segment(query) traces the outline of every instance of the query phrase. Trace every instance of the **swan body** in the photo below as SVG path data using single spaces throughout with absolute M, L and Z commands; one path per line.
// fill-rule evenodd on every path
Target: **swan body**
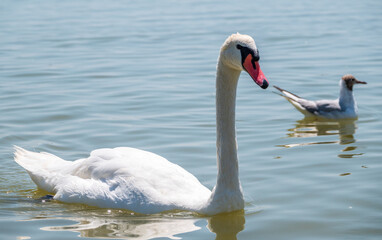
M 275 86 L 274 87 L 281 92 L 283 97 L 284 97 L 299 111 L 307 117 L 313 117 L 327 119 L 356 119 L 358 110 L 356 102 L 353 93 L 353 86 L 356 84 L 366 84 L 366 82 L 361 81 L 357 80 L 353 75 L 348 74 L 343 76 L 339 83 L 340 87 L 340 95 L 338 99 L 332 100 L 323 100 L 313 101 L 305 99 L 279 87 Z
M 217 67 L 216 88 L 217 150 L 217 157 L 218 173 L 216 186 L 211 191 L 201 184 L 196 177 L 184 169 L 160 156 L 153 153 L 133 148 L 121 147 L 110 149 L 98 149 L 91 152 L 89 157 L 73 161 L 67 161 L 48 153 L 38 153 L 25 150 L 19 147 L 15 147 L 15 161 L 26 170 L 38 187 L 54 194 L 54 199 L 64 202 L 73 203 L 80 203 L 103 208 L 116 208 L 127 209 L 138 213 L 149 214 L 172 210 L 187 210 L 209 215 L 238 210 L 244 208 L 244 200 L 238 174 L 238 165 L 235 130 L 235 103 L 237 82 L 241 71 L 245 70 L 261 88 L 266 88 L 268 83 L 258 64 L 259 57 L 257 48 L 254 41 L 249 35 L 233 34 L 226 40 L 221 49 Z
M 179 166 L 168 161 L 164 158 L 153 153 L 133 148 L 122 147 L 111 149 L 99 149 L 92 151 L 89 157 L 71 162 L 63 160 L 48 153 L 35 153 L 16 147 L 16 161 L 26 169 L 37 186 L 46 191 L 55 193 L 54 199 L 70 203 L 81 203 L 106 208 L 119 208 L 130 209 L 140 213 L 152 213 L 170 210 L 175 206 L 180 210 L 201 208 L 211 194 L 210 190 L 205 187 L 191 174 Z

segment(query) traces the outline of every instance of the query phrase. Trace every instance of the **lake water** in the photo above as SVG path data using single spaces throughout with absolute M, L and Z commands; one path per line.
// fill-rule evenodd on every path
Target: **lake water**
M 382 239 L 382 80 L 382 1 L 372 1 L 203 1 L 5 1 L 0 2 L 0 214 L 0 239 L 72 239 L 76 238 L 159 239 Z M 358 121 L 324 122 L 308 121 L 284 99 L 273 93 L 273 89 L 261 90 L 244 72 L 239 80 L 237 106 L 237 130 L 240 177 L 246 200 L 245 211 L 211 217 L 202 217 L 189 213 L 177 212 L 144 216 L 121 210 L 99 209 L 82 205 L 38 200 L 47 193 L 38 190 L 25 171 L 13 161 L 13 144 L 35 151 L 47 151 L 69 160 L 86 157 L 91 150 L 104 147 L 130 146 L 154 152 L 186 168 L 211 190 L 216 180 L 215 119 L 214 95 L 216 62 L 221 44 L 231 33 L 244 33 L 254 37 L 260 51 L 262 69 L 270 82 L 310 99 L 338 98 L 338 79 L 349 72 L 369 84 L 355 87 L 354 91 L 359 107 Z

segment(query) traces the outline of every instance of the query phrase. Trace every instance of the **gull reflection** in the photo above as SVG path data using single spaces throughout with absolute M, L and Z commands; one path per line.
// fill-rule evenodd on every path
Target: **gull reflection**
M 335 144 L 346 145 L 351 144 L 356 142 L 356 139 L 354 137 L 356 129 L 356 125 L 355 120 L 318 120 L 314 119 L 304 118 L 304 119 L 297 121 L 294 128 L 288 129 L 287 137 L 292 138 L 311 138 L 321 136 L 336 136 L 336 140 L 324 141 L 319 141 L 319 138 L 315 138 L 315 141 L 305 141 L 301 143 L 295 143 L 282 145 L 278 145 L 287 148 L 301 146 L 321 144 Z M 337 155 L 342 158 L 351 158 L 356 155 L 363 155 L 361 154 L 352 154 L 345 153 Z M 358 147 L 356 146 L 346 146 L 341 152 L 346 152 L 353 151 Z

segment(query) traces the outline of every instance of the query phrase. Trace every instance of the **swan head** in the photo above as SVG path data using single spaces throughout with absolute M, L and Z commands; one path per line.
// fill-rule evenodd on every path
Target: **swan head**
M 357 80 L 354 76 L 350 74 L 347 74 L 343 76 L 340 82 L 340 86 L 342 87 L 346 87 L 349 91 L 352 91 L 355 84 L 367 84 L 366 82 Z
M 260 68 L 259 62 L 260 58 L 259 52 L 253 38 L 247 35 L 238 34 L 233 34 L 229 37 L 225 41 L 221 48 L 219 60 L 224 64 L 229 67 L 236 70 L 241 71 L 246 71 L 251 77 L 261 88 L 266 89 L 269 84 L 265 76 Z

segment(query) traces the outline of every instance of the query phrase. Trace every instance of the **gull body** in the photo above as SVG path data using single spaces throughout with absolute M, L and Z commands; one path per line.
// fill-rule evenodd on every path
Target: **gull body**
M 333 119 L 356 119 L 358 116 L 358 111 L 357 104 L 354 97 L 353 90 L 353 86 L 356 84 L 366 84 L 366 82 L 360 81 L 356 79 L 353 75 L 347 74 L 342 77 L 339 84 L 340 86 L 340 91 L 339 98 L 334 100 L 320 100 L 314 101 L 305 99 L 297 95 L 290 92 L 279 87 L 273 86 L 282 93 L 281 96 L 285 97 L 292 105 L 306 117 L 309 118 L 316 117 L 314 118 Z

